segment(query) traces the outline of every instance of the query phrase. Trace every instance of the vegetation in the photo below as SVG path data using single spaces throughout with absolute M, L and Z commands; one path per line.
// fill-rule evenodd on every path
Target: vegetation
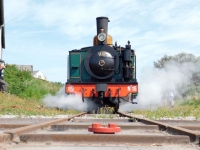
M 154 65 L 154 67 L 157 68 L 165 68 L 167 64 L 168 65 L 170 63 L 175 62 L 179 64 L 180 65 L 187 62 L 198 63 L 200 62 L 200 57 L 196 57 L 196 56 L 190 53 L 187 53 L 183 52 L 175 55 L 164 55 L 164 57 L 163 57 L 156 62 L 155 60 Z
M 184 85 L 182 85 L 178 87 L 176 87 L 178 91 L 183 91 L 184 88 L 184 92 L 182 96 L 183 97 L 186 99 L 190 98 L 195 97 L 200 100 L 200 56 L 198 56 L 198 57 L 192 54 L 182 52 L 184 53 L 180 53 L 173 56 L 164 55 L 164 57 L 160 59 L 156 62 L 154 62 L 154 67 L 160 69 L 166 69 L 167 71 L 169 65 L 174 65 L 178 67 L 183 74 L 187 72 L 189 72 L 191 75 L 190 84 L 186 86 Z M 189 65 L 186 65 L 187 64 Z
M 184 65 L 187 63 L 193 64 L 196 67 L 191 72 L 189 67 L 188 70 L 192 74 L 190 84 L 186 87 L 183 85 L 180 86 L 175 90 L 180 91 L 184 89 L 185 89 L 183 94 L 182 92 L 182 98 L 184 99 L 180 99 L 176 100 L 176 104 L 174 108 L 170 108 L 169 106 L 165 107 L 159 107 L 158 109 L 154 110 L 149 109 L 143 110 L 135 110 L 134 113 L 137 114 L 141 114 L 148 118 L 154 119 L 167 118 L 177 118 L 181 117 L 184 118 L 189 116 L 198 119 L 200 118 L 200 110 L 199 112 L 200 104 L 200 57 L 196 57 L 195 55 L 188 53 L 180 53 L 173 56 L 167 55 L 155 62 L 154 63 L 154 67 L 160 69 L 168 69 L 167 67 L 172 64 L 184 69 Z
M 194 97 L 189 97 L 183 101 L 182 102 L 180 105 L 185 106 L 194 106 L 196 108 L 200 107 L 200 96 L 192 96 Z
M 133 111 L 135 115 L 136 114 L 144 115 L 144 117 L 152 119 L 166 119 L 164 118 L 171 119 L 169 118 L 174 119 L 172 118 L 179 119 L 184 119 L 188 117 L 194 117 L 191 119 L 199 119 L 200 117 L 200 113 L 199 108 L 200 110 L 200 105 L 184 105 L 186 104 L 182 105 L 177 106 L 177 104 L 174 108 L 168 107 L 159 107 L 158 109 L 154 110 L 147 109 L 145 110 L 139 110 Z
M 170 65 L 175 65 L 179 67 L 181 72 L 182 70 L 183 72 L 183 68 L 192 74 L 191 81 L 191 85 L 190 87 L 194 89 L 195 87 L 198 93 L 199 92 L 200 80 L 200 56 L 198 56 L 198 57 L 190 53 L 185 53 L 183 52 L 175 55 L 164 55 L 164 57 L 163 57 L 156 62 L 154 62 L 154 67 L 160 69 L 165 69 Z M 190 66 L 188 66 L 184 64 L 193 64 Z M 192 65 L 194 68 L 188 68 L 186 67 L 191 67 Z M 196 88 L 197 87 L 199 88 Z
M 53 95 L 63 86 L 62 83 L 57 82 L 57 83 L 45 81 L 40 79 L 33 78 L 30 72 L 18 70 L 15 65 L 7 65 L 4 76 L 5 76 L 5 80 L 8 84 L 8 86 L 7 93 L 0 93 L 0 115 L 4 115 L 9 114 L 21 116 L 42 115 L 50 115 L 50 116 L 62 114 L 75 114 L 79 112 L 72 110 L 62 110 L 54 108 L 55 109 L 44 108 L 43 106 L 42 99 L 45 95 L 49 93 Z
M 32 100 L 24 99 L 14 95 L 7 93 L 0 93 L 0 115 L 15 115 L 19 117 L 36 116 L 41 116 L 39 115 L 46 116 L 53 116 L 67 114 L 75 114 L 79 113 L 79 111 L 69 110 L 64 110 L 53 108 L 44 108 L 41 101 L 40 102 L 37 100 Z
M 113 114 L 114 110 L 114 109 L 115 108 L 106 106 L 104 107 L 98 108 L 97 113 L 98 114 Z
M 33 78 L 30 72 L 28 71 L 22 71 L 17 69 L 16 66 L 12 65 L 8 65 L 6 69 L 5 70 L 5 80 L 8 84 L 8 87 L 7 92 L 11 94 L 13 94 L 22 98 L 38 100 L 40 100 L 45 96 L 43 95 L 49 94 L 49 93 L 54 95 L 62 86 L 62 83 L 54 83 L 39 79 Z

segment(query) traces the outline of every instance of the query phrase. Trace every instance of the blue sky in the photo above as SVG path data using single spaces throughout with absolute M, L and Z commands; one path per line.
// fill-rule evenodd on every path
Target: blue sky
M 40 70 L 47 78 L 50 81 L 60 82 L 65 83 L 67 79 L 67 59 L 68 51 L 74 49 L 78 49 L 92 45 L 93 38 L 96 34 L 96 17 L 101 16 L 105 16 L 109 18 L 108 32 L 113 38 L 113 42 L 117 41 L 118 45 L 124 46 L 130 39 L 132 48 L 136 50 L 137 58 L 137 74 L 139 81 L 144 67 L 153 67 L 153 62 L 159 59 L 166 54 L 171 55 L 183 52 L 188 52 L 200 56 L 200 4 L 198 0 L 137 0 L 123 0 L 119 1 L 115 0 L 54 0 L 4 0 L 5 22 L 5 27 L 6 49 L 4 49 L 2 58 L 9 64 L 33 65 L 33 70 Z

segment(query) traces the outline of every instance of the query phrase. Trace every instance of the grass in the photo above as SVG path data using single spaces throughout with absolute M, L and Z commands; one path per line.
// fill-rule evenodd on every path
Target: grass
M 53 108 L 44 108 L 43 105 L 42 101 L 35 100 L 22 98 L 8 93 L 0 93 L 0 115 L 16 115 L 19 117 L 26 116 L 24 117 L 33 116 L 52 116 L 70 114 L 76 114 L 80 113 L 80 111 L 70 110 L 65 110 Z M 134 110 L 133 113 L 142 115 L 147 118 L 152 119 L 173 118 L 179 118 L 194 117 L 199 120 L 200 116 L 200 105 L 198 105 L 200 100 L 196 98 L 191 100 L 187 100 L 183 102 L 177 102 L 174 108 L 168 107 L 170 106 L 164 107 L 159 107 L 158 109 L 154 110 L 147 109 L 143 110 Z M 110 107 L 105 107 L 103 108 L 99 108 L 97 112 L 99 114 L 96 118 L 113 118 L 113 114 L 114 108 Z
M 110 107 L 107 106 L 99 108 L 98 107 L 97 114 L 113 114 L 114 112 L 114 107 Z
M 106 106 L 104 107 L 98 108 L 96 112 L 94 109 L 93 113 L 94 117 L 99 118 L 107 118 L 112 119 L 115 117 L 113 115 L 114 111 L 114 107 L 110 107 Z
M 54 116 L 64 114 L 77 114 L 78 112 L 79 111 L 69 110 L 65 110 L 45 108 L 43 106 L 42 100 L 44 96 L 48 94 L 55 95 L 58 90 L 63 86 L 63 84 L 59 82 L 51 82 L 39 79 L 32 77 L 31 73 L 27 71 L 23 70 L 18 70 L 15 65 L 7 65 L 6 69 L 5 70 L 5 80 L 8 84 L 8 86 L 7 93 L 3 94 L 4 93 L 0 93 L 0 115 L 5 115 L 7 114 L 21 116 L 28 116 L 37 115 L 50 116 Z
M 80 113 L 79 111 L 71 110 L 64 110 L 53 108 L 55 109 L 49 108 L 44 108 L 42 102 L 38 102 L 38 100 L 31 100 L 25 99 L 6 93 L 0 93 L 0 115 L 16 115 L 20 117 L 23 116 L 41 116 L 39 115 L 46 116 L 52 116 L 68 114 L 76 114 Z
M 180 104 L 182 105 L 185 106 L 183 105 L 196 106 L 196 107 L 200 106 L 200 96 L 198 95 L 199 96 L 195 96 L 189 97 L 184 101 Z
M 62 83 L 56 82 L 51 82 L 39 79 L 33 78 L 30 72 L 23 70 L 18 70 L 15 65 L 7 65 L 7 67 L 5 70 L 5 80 L 8 84 L 8 87 L 7 92 L 20 97 L 22 98 L 29 99 L 39 100 L 43 98 L 45 94 L 51 94 L 53 95 L 63 86 Z
M 150 109 L 142 110 L 134 110 L 133 113 L 136 114 L 140 114 L 147 118 L 152 119 L 160 119 L 169 118 L 174 119 L 172 118 L 179 119 L 183 119 L 189 117 L 194 117 L 195 119 L 199 119 L 200 117 L 200 105 L 187 105 L 187 103 L 185 102 L 178 105 L 174 105 L 176 106 L 174 108 L 168 107 L 160 107 L 155 110 L 148 110 Z M 191 99 L 191 102 L 187 102 L 189 103 L 193 103 Z

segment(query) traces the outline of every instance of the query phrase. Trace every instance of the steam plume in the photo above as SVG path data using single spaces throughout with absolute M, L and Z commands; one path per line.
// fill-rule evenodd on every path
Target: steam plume
M 192 82 L 191 78 L 192 78 L 193 73 L 198 72 L 200 69 L 199 64 L 195 63 L 188 62 L 181 64 L 171 61 L 162 69 L 153 68 L 145 67 L 142 70 L 139 83 L 139 92 L 138 96 L 136 100 L 139 103 L 135 105 L 127 104 L 121 106 L 120 110 L 124 111 L 128 111 L 136 109 L 148 108 L 152 107 L 156 108 L 156 107 L 164 105 L 164 97 L 163 97 L 170 88 L 174 88 L 176 92 L 175 97 L 179 99 L 181 99 L 182 96 L 188 87 Z
M 83 111 L 93 111 L 96 106 L 95 105 L 93 102 L 85 100 L 85 102 L 83 102 L 81 96 L 79 95 L 67 95 L 65 92 L 65 87 L 62 87 L 59 91 L 55 96 L 49 95 L 47 95 L 43 100 L 45 108 L 46 107 L 55 108 L 66 109 L 64 110 L 71 109 Z

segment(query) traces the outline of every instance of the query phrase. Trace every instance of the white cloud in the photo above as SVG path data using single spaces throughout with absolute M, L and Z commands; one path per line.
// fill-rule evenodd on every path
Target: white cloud
M 47 70 L 50 70 L 57 67 L 56 62 L 65 62 L 62 64 L 58 63 L 66 73 L 66 63 L 65 56 L 69 50 L 75 49 L 79 49 L 82 47 L 91 46 L 93 38 L 96 33 L 96 17 L 101 16 L 107 16 L 110 20 L 108 32 L 113 38 L 113 42 L 117 41 L 119 45 L 124 46 L 129 39 L 131 42 L 132 48 L 136 49 L 137 59 L 138 66 L 142 67 L 142 65 L 151 64 L 165 54 L 173 54 L 184 51 L 188 51 L 197 55 L 200 54 L 199 48 L 200 32 L 199 28 L 200 20 L 200 5 L 197 0 L 187 1 L 177 0 L 163 1 L 165 0 L 150 1 L 128 0 L 119 1 L 111 0 L 105 3 L 103 0 L 96 1 L 90 0 L 89 1 L 83 0 L 65 1 L 67 0 L 20 0 L 20 4 L 18 0 L 5 0 L 5 11 L 6 48 L 3 54 L 7 62 L 23 64 L 32 64 L 35 66 L 45 66 Z M 46 66 L 52 56 L 55 61 L 53 66 Z M 50 81 L 51 80 L 59 79 L 55 76 L 51 75 Z M 41 59 L 35 60 L 30 60 L 34 57 L 35 58 L 39 57 Z M 65 82 L 65 78 L 59 78 L 60 81 Z
M 17 0 L 8 0 L 4 1 L 4 7 L 6 23 L 10 23 L 15 24 L 18 22 L 23 20 L 27 18 L 32 14 L 32 10 L 31 7 L 34 8 L 34 6 L 32 2 L 30 1 L 32 0 L 20 0 L 20 2 Z

